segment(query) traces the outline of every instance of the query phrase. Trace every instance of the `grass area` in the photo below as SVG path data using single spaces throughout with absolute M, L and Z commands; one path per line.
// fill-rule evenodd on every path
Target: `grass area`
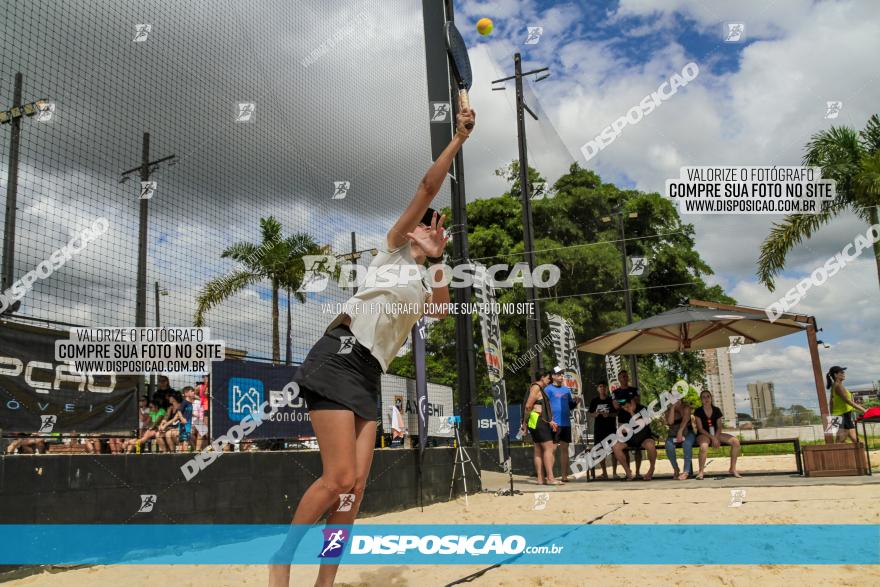
M 779 455 L 794 454 L 794 448 L 792 444 L 767 444 L 765 445 L 756 445 L 742 446 L 740 456 L 761 455 Z M 723 446 L 717 449 L 709 448 L 708 455 L 710 458 L 715 457 L 730 457 L 730 446 Z M 801 447 L 816 445 L 825 445 L 824 439 L 815 441 L 801 441 Z M 664 445 L 658 441 L 658 458 L 666 459 Z M 870 447 L 877 447 L 880 442 L 880 437 L 868 437 Z M 699 455 L 699 446 L 694 445 L 694 455 Z M 682 449 L 678 448 L 677 452 Z
M 794 448 L 792 444 L 766 444 L 764 445 L 751 445 L 741 447 L 740 456 L 775 455 L 779 455 L 794 454 Z M 721 457 L 730 457 L 730 447 L 722 445 L 719 449 L 709 448 L 708 455 L 709 458 Z M 665 439 L 657 439 L 658 458 L 666 460 L 665 445 Z M 880 446 L 880 436 L 868 436 L 868 445 L 873 449 Z M 801 441 L 801 447 L 813 445 L 825 445 L 824 439 L 814 441 Z M 699 453 L 699 445 L 694 445 L 694 454 L 695 458 Z M 512 443 L 511 446 L 530 446 L 523 443 Z M 495 447 L 497 443 L 483 443 L 484 448 L 489 444 Z M 677 454 L 681 454 L 681 448 L 677 446 Z M 861 435 L 858 440 L 862 441 Z

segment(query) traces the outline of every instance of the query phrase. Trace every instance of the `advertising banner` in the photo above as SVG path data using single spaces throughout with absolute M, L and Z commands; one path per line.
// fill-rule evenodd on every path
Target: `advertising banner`
M 0 430 L 5 433 L 17 432 L 48 435 L 54 433 L 95 433 L 129 435 L 134 434 L 138 427 L 137 414 L 137 376 L 109 375 L 88 375 L 74 372 L 71 364 L 55 361 L 55 342 L 60 339 L 69 339 L 69 330 L 56 330 L 9 322 L 0 322 Z
M 233 426 L 238 424 L 250 413 L 260 422 L 247 437 L 252 438 L 289 438 L 314 436 L 308 412 L 302 397 L 298 397 L 292 382 L 297 367 L 242 360 L 225 360 L 213 364 L 211 380 L 212 395 L 210 405 L 211 431 L 212 439 L 222 435 Z M 264 401 L 277 410 L 267 421 L 262 421 L 262 412 L 259 408 Z
M 511 465 L 509 449 L 509 418 L 505 383 L 503 379 L 503 359 L 500 334 L 499 314 L 493 287 L 488 283 L 485 265 L 475 263 L 473 290 L 477 303 L 481 305 L 480 321 L 488 375 L 492 388 L 495 416 L 496 436 L 498 440 L 499 460 L 505 472 L 509 472 Z

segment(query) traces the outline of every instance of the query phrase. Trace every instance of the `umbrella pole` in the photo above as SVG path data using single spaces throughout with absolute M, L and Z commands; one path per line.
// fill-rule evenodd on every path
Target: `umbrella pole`
M 815 317 L 809 316 L 806 329 L 808 343 L 819 404 L 820 413 L 825 431 L 825 440 L 826 444 L 830 444 L 834 443 L 834 438 L 828 431 L 828 425 L 830 414 L 824 387 L 821 369 L 816 332 L 816 324 Z

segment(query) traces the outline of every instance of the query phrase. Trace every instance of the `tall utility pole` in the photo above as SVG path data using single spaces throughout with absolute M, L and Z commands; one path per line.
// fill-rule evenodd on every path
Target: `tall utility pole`
M 630 287 L 628 261 L 626 246 L 626 240 L 623 219 L 624 213 L 622 209 L 611 213 L 610 215 L 602 218 L 602 222 L 610 222 L 612 216 L 616 219 L 621 245 L 625 306 L 627 318 L 627 324 L 633 323 L 631 292 Z M 639 388 L 639 385 L 636 356 L 631 354 L 628 358 L 630 370 L 632 385 Z M 638 214 L 635 211 L 627 214 L 628 218 L 637 218 Z
M 14 280 L 14 266 L 16 226 L 18 170 L 22 116 L 33 116 L 42 106 L 43 100 L 27 104 L 21 104 L 23 89 L 23 74 L 19 71 L 15 76 L 12 107 L 9 111 L 2 112 L 2 123 L 9 122 L 11 127 L 5 215 L 2 267 L 0 271 L 0 291 L 4 291 L 11 286 Z
M 148 210 L 149 198 L 139 198 L 139 227 L 136 296 L 136 308 L 135 327 L 146 327 L 147 251 L 148 223 Z M 160 163 L 174 159 L 175 155 L 171 155 L 151 162 L 149 158 L 150 144 L 150 134 L 145 132 L 143 136 L 142 147 L 142 162 L 140 166 L 123 172 L 120 183 L 125 182 L 130 174 L 138 172 L 142 182 L 149 181 L 151 171 L 157 167 Z M 138 378 L 138 391 L 139 397 L 143 396 L 143 379 Z
M 522 73 L 521 54 L 517 52 L 514 56 L 515 75 L 492 81 L 493 84 L 503 82 L 511 79 L 515 79 L 516 95 L 516 105 L 520 185 L 524 234 L 524 244 L 526 261 L 532 274 L 536 266 L 530 189 L 528 174 L 527 142 L 524 116 L 526 111 L 537 121 L 537 115 L 525 104 L 523 96 L 523 77 L 549 70 L 545 67 Z M 541 311 L 534 287 L 527 287 L 526 291 L 527 299 L 533 311 L 533 315 L 526 318 L 526 326 L 527 342 L 529 350 L 537 350 L 541 336 Z M 536 352 L 531 364 L 532 373 L 543 369 L 543 358 L 541 352 Z M 545 79 L 545 75 L 538 79 Z
M 356 234 L 353 230 L 351 233 L 351 252 L 348 254 L 336 255 L 337 259 L 347 260 L 352 264 L 356 264 L 362 255 L 369 252 L 374 257 L 378 254 L 378 250 L 375 248 L 357 251 Z M 380 393 L 377 398 L 377 437 L 377 444 L 384 449 L 384 432 L 382 412 L 382 399 Z M 357 294 L 358 288 L 355 284 L 353 287 L 353 293 Z
M 364 253 L 369 253 L 374 257 L 378 254 L 378 250 L 374 248 L 357 251 L 356 238 L 356 233 L 352 231 L 351 234 L 351 252 L 348 254 L 336 255 L 336 259 L 342 259 L 350 261 L 351 264 L 356 264 Z M 358 288 L 355 284 L 353 287 L 353 293 L 357 293 Z

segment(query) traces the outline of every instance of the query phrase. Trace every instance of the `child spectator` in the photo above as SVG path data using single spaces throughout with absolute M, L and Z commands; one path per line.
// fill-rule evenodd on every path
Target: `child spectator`
M 165 417 L 166 411 L 160 407 L 156 400 L 149 401 L 147 409 L 148 413 L 148 422 L 146 427 L 138 439 L 132 439 L 126 442 L 125 446 L 126 452 L 131 452 L 158 436 L 159 428 Z

